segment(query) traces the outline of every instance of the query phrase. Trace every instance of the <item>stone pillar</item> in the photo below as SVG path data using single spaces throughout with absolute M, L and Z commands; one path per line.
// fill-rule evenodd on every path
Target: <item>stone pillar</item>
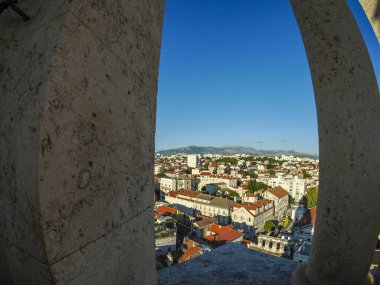
M 31 18 L 27 23 L 9 8 L 0 15 L 1 36 L 0 45 L 0 246 L 1 284 L 156 284 L 155 256 L 153 230 L 153 165 L 157 82 L 164 0 L 97 1 L 83 0 L 24 0 L 19 5 Z
M 376 36 L 380 45 L 380 0 L 359 0 L 359 1 L 365 12 L 370 22 Z
M 285 252 L 285 247 L 284 243 L 280 243 L 280 247 L 279 250 L 278 250 L 281 255 L 283 255 Z
M 318 119 L 320 167 L 320 185 L 316 229 L 314 234 L 312 252 L 308 263 L 299 267 L 293 274 L 292 284 L 365 284 L 371 259 L 380 227 L 380 175 L 380 95 L 372 65 L 366 47 L 354 18 L 344 0 L 318 0 L 312 1 L 290 0 L 300 28 L 308 59 L 314 88 Z

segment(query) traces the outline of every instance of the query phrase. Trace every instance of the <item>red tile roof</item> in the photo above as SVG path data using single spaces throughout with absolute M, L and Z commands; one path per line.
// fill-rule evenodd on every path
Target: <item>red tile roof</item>
M 289 195 L 289 192 L 288 192 L 284 189 L 282 187 L 278 186 L 278 187 L 273 188 L 269 190 L 267 190 L 275 196 L 279 198 Z
M 272 202 L 271 200 L 267 199 L 263 199 L 256 202 L 251 202 L 237 203 L 234 207 L 238 208 L 242 208 L 243 207 L 249 211 L 253 211 L 254 212 L 257 208 L 261 208 L 261 207 L 266 205 Z
M 191 197 L 198 197 L 196 196 L 200 195 L 200 193 L 192 190 L 182 190 L 178 192 L 178 196 L 179 195 Z
M 200 247 L 196 246 L 195 246 L 186 250 L 183 254 L 178 260 L 178 264 L 182 263 L 186 261 L 196 257 L 202 254 L 202 251 Z
M 177 213 L 177 210 L 174 208 L 170 207 L 166 205 L 163 205 L 156 209 L 156 212 L 160 214 L 168 213 L 175 214 Z
M 209 231 L 214 232 L 212 233 L 222 234 L 227 232 L 231 230 L 232 228 L 233 230 L 233 226 L 231 224 L 223 227 L 223 226 L 218 225 L 214 223 L 214 224 L 211 225 Z
M 177 197 L 178 195 L 190 197 L 196 197 L 201 194 L 199 193 L 201 192 L 197 192 L 192 190 L 183 190 L 179 191 L 173 191 L 168 193 L 167 195 L 173 197 Z
M 242 237 L 243 234 L 238 231 L 234 230 L 232 225 L 225 226 L 225 227 L 214 224 L 213 223 L 210 227 L 210 231 L 214 233 L 216 235 L 209 235 L 202 238 L 212 244 L 219 245 L 229 242 L 231 242 L 241 237 Z

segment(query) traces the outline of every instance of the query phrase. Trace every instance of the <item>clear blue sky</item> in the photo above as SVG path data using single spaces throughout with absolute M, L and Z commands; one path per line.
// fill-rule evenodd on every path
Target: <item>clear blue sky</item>
M 314 154 L 318 154 L 318 140 L 316 114 L 311 79 L 306 56 L 297 24 L 288 0 L 167 0 L 165 13 L 159 81 L 156 141 L 156 150 L 192 145 L 205 146 L 218 146 L 235 145 L 250 146 L 260 149 L 290 149 Z M 375 66 L 379 79 L 380 69 L 380 59 L 379 46 L 367 20 L 357 1 L 349 0 L 348 2 L 361 28 Z

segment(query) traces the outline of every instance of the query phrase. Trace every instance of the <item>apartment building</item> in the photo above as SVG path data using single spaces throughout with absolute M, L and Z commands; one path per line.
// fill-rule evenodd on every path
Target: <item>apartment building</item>
M 236 203 L 228 199 L 218 197 L 214 197 L 206 194 L 189 190 L 182 190 L 184 191 L 170 192 L 165 198 L 166 202 L 170 203 L 174 207 L 188 215 L 193 216 L 202 215 L 210 217 L 217 217 L 218 223 L 223 224 L 227 224 L 230 222 L 231 212 L 235 204 Z
M 274 205 L 273 201 L 267 199 L 263 199 L 253 203 L 246 202 L 239 204 L 235 204 L 231 217 L 233 226 L 237 229 L 241 229 L 247 232 L 251 231 L 259 231 L 263 229 L 266 221 L 274 219 Z
M 169 177 L 165 178 L 160 178 L 160 190 L 166 194 L 173 191 L 177 191 L 187 189 L 191 189 L 192 187 L 192 178 L 188 177 Z
M 187 165 L 190 167 L 195 168 L 199 166 L 200 160 L 198 155 L 188 155 L 187 158 Z
M 289 194 L 286 190 L 281 187 L 276 187 L 271 189 L 270 189 L 263 192 L 263 197 L 267 199 L 272 200 L 274 203 L 275 212 L 274 214 L 276 218 L 280 221 L 284 218 L 288 207 L 289 201 Z
M 306 179 L 299 178 L 296 176 L 288 176 L 284 177 L 278 176 L 280 177 L 260 178 L 260 180 L 268 185 L 273 188 L 277 187 L 281 187 L 287 191 L 295 200 L 295 202 L 299 202 L 301 199 L 306 193 Z
M 199 190 L 204 186 L 207 184 L 224 183 L 229 187 L 237 187 L 238 182 L 238 178 L 233 177 L 228 175 L 220 175 L 222 174 L 217 175 L 213 175 L 209 172 L 202 172 L 199 177 L 198 190 Z

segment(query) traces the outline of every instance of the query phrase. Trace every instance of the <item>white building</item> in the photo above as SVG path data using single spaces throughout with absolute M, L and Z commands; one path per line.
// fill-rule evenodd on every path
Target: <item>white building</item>
M 199 175 L 200 173 L 200 169 L 198 168 L 194 168 L 191 170 L 191 174 L 194 175 Z
M 188 155 L 187 158 L 187 165 L 190 167 L 195 168 L 199 166 L 199 161 L 200 163 L 199 156 L 197 155 Z
M 170 203 L 170 205 L 176 208 L 180 211 L 185 213 L 191 216 L 196 216 L 200 214 L 205 216 L 212 217 L 217 217 L 218 223 L 223 224 L 228 224 L 230 221 L 231 212 L 236 202 L 224 198 L 216 197 L 189 190 L 184 190 L 182 191 L 169 193 L 165 198 L 166 202 Z
M 242 202 L 246 202 L 253 203 L 258 201 L 258 196 L 252 193 L 245 192 L 243 196 Z
M 157 175 L 159 173 L 162 166 L 161 165 L 157 165 L 157 163 L 154 167 L 154 175 Z
M 241 229 L 247 232 L 255 230 L 262 230 L 264 227 L 266 221 L 274 219 L 274 205 L 273 201 L 267 199 L 263 199 L 256 202 L 252 203 L 247 202 L 239 204 L 235 204 L 231 217 L 233 226 L 237 229 Z
M 283 177 L 279 176 L 281 177 L 261 178 L 260 180 L 268 185 L 273 188 L 276 187 L 281 187 L 287 191 L 288 191 L 291 196 L 295 199 L 295 202 L 299 202 L 301 199 L 306 193 L 306 181 L 307 180 L 296 177 Z
M 275 213 L 275 217 L 280 221 L 284 218 L 288 207 L 289 201 L 289 194 L 286 190 L 281 187 L 277 187 L 267 190 L 263 193 L 263 197 L 274 201 Z
M 183 177 L 171 177 L 167 178 L 160 178 L 160 187 L 161 191 L 165 193 L 165 194 L 173 191 L 177 191 L 187 189 L 191 189 L 192 187 L 192 180 L 191 178 Z
M 237 187 L 238 179 L 234 177 L 227 175 L 213 175 L 209 172 L 202 172 L 200 175 L 199 179 L 198 188 L 199 190 L 204 186 L 207 184 L 224 183 L 229 187 Z

